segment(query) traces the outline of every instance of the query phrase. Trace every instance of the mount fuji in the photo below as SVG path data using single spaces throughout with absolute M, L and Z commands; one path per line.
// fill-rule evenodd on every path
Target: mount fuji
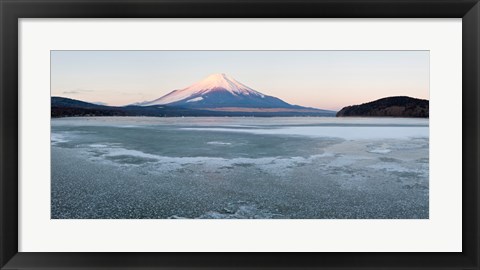
M 51 97 L 51 117 L 82 116 L 144 116 L 167 117 L 193 116 L 214 117 L 223 117 L 227 116 L 238 117 L 252 116 L 257 117 L 320 116 L 334 117 L 336 112 L 332 111 L 294 105 L 288 103 L 278 98 L 266 95 L 247 86 L 224 74 L 213 74 L 186 88 L 179 90 L 175 90 L 157 99 L 124 106 L 115 106 L 101 105 L 64 97 Z
M 247 112 L 322 112 L 329 113 L 330 111 L 293 105 L 275 97 L 266 95 L 251 88 L 224 74 L 213 74 L 198 82 L 186 88 L 179 90 L 175 90 L 155 100 L 132 104 L 138 106 L 144 106 L 163 105 L 194 109 L 199 109 L 212 111 Z

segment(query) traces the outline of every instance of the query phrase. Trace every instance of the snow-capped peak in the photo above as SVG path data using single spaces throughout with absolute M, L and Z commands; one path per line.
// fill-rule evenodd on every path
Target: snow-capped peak
M 223 73 L 217 73 L 213 74 L 183 90 L 184 91 L 196 91 L 209 90 L 219 88 L 225 89 L 233 94 L 246 94 L 244 95 L 254 94 L 261 95 L 260 93 L 241 83 Z
M 144 103 L 143 105 L 150 105 L 167 104 L 190 98 L 194 98 L 200 95 L 204 95 L 210 92 L 215 91 L 227 91 L 235 95 L 254 95 L 263 98 L 264 96 L 261 92 L 256 91 L 249 87 L 222 73 L 218 73 L 210 75 L 204 79 L 188 87 L 181 90 L 176 90 L 158 99 L 148 103 Z M 197 101 L 196 99 L 191 101 Z

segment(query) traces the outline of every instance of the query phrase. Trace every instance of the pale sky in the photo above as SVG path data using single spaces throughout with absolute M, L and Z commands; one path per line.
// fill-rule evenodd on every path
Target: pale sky
M 429 51 L 51 51 L 51 94 L 90 102 L 103 103 L 115 106 L 156 99 L 176 89 L 183 89 L 213 73 L 224 73 L 244 84 L 264 94 L 274 96 L 292 104 L 323 109 L 338 110 L 345 106 L 363 103 L 390 96 L 408 96 L 425 99 L 429 99 Z

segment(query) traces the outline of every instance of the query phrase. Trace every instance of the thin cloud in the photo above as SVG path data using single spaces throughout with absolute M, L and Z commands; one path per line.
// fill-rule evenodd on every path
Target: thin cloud
M 93 92 L 96 90 L 84 89 L 74 89 L 76 90 L 71 90 L 63 91 L 63 94 L 78 94 L 86 92 Z

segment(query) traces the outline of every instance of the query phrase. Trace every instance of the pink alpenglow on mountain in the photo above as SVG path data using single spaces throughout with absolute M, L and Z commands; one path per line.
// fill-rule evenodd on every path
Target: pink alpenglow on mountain
M 318 109 L 292 105 L 276 97 L 266 95 L 247 86 L 231 77 L 224 74 L 213 74 L 198 82 L 186 88 L 179 90 L 175 90 L 159 98 L 152 101 L 143 102 L 135 105 L 143 106 L 164 105 L 175 106 L 196 109 L 203 109 L 223 111 L 245 111 L 251 109 L 255 111 L 295 111 L 302 111 L 306 112 L 311 111 L 324 111 Z

